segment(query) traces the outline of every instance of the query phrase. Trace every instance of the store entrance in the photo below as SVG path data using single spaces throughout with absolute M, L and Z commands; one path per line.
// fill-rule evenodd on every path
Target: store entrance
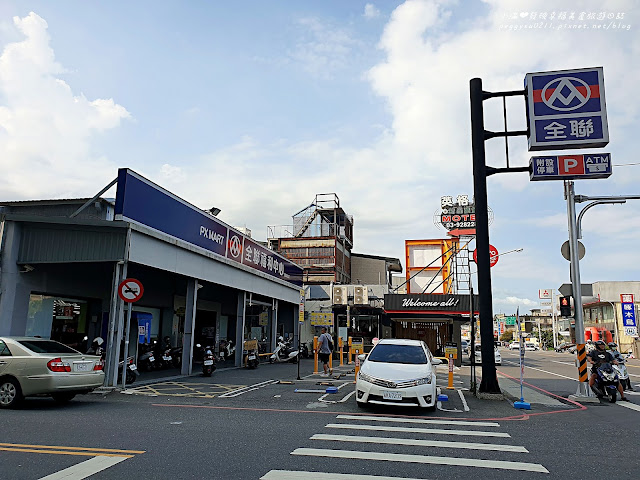
M 451 340 L 450 324 L 439 322 L 406 322 L 398 321 L 395 325 L 395 338 L 401 338 L 421 340 L 425 342 L 431 351 L 436 356 L 443 356 L 445 343 Z

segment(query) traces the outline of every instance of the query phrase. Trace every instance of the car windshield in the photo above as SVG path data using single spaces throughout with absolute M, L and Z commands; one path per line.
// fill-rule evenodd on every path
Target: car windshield
M 426 364 L 428 360 L 424 350 L 421 346 L 413 345 L 378 344 L 367 357 L 367 361 L 391 363 L 416 364 Z
M 79 354 L 80 352 L 58 342 L 50 340 L 43 340 L 36 339 L 32 340 L 21 340 L 17 342 L 35 353 L 58 354 Z

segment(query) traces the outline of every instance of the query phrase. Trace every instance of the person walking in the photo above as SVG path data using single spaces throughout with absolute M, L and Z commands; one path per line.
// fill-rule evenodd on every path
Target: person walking
M 331 355 L 333 350 L 333 346 L 332 339 L 330 335 L 327 331 L 326 327 L 322 327 L 321 332 L 322 332 L 318 340 L 318 358 L 322 361 L 324 373 L 320 375 L 327 376 L 332 375 L 332 369 L 329 368 L 329 359 Z

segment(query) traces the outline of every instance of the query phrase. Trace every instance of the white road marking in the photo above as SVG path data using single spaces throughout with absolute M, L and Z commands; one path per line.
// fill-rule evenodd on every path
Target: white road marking
M 467 403 L 463 393 L 461 390 L 458 390 L 459 395 L 463 404 L 464 411 L 466 412 L 470 410 Z
M 97 456 L 90 459 L 52 474 L 41 478 L 40 480 L 81 480 L 86 478 L 121 462 L 128 459 L 127 457 L 117 457 Z
M 290 453 L 293 455 L 340 458 L 403 462 L 410 463 L 431 464 L 474 467 L 549 473 L 546 468 L 539 464 L 519 462 L 477 459 L 401 454 L 385 453 L 365 451 L 336 450 L 324 449 L 299 448 Z
M 266 380 L 268 381 L 261 382 L 253 385 L 247 386 L 234 390 L 230 391 L 218 396 L 218 398 L 229 398 L 236 397 L 245 393 L 250 392 L 277 382 L 277 380 Z
M 529 366 L 525 364 L 525 368 L 527 368 L 531 369 L 550 374 L 556 376 L 571 380 L 578 381 L 580 381 L 576 378 L 572 377 L 570 377 L 552 372 L 533 367 Z M 505 362 L 512 365 L 519 366 L 519 363 L 509 362 Z
M 618 405 L 640 412 L 640 406 L 630 402 L 623 402 L 625 401 L 617 403 Z
M 413 439 L 389 437 L 376 437 L 353 435 L 355 436 L 347 435 L 315 434 L 309 439 L 314 440 L 323 440 L 362 443 L 371 443 L 395 445 L 448 448 L 478 450 L 485 450 L 507 452 L 511 452 L 530 453 L 525 447 L 519 446 L 484 443 L 443 441 L 437 441 Z
M 386 417 L 378 416 L 354 415 L 337 415 L 336 419 L 357 420 L 362 420 L 384 422 L 409 423 L 422 424 L 437 424 L 441 425 L 464 426 L 496 427 L 500 427 L 499 423 L 493 422 L 471 421 L 457 421 L 459 420 L 450 421 L 426 419 Z
M 510 438 L 509 433 L 497 432 L 488 432 L 468 430 L 431 429 L 430 428 L 404 427 L 395 427 L 371 425 L 334 424 L 328 424 L 324 427 L 329 428 L 376 431 L 397 432 L 434 434 L 449 435 L 495 437 Z
M 423 480 L 425 479 L 420 479 L 401 477 L 394 477 L 370 475 L 347 474 L 320 472 L 302 471 L 272 470 L 259 479 L 262 480 L 307 480 L 311 479 L 324 480 Z
M 553 360 L 549 360 L 552 362 L 566 365 L 575 366 L 575 362 L 565 362 Z

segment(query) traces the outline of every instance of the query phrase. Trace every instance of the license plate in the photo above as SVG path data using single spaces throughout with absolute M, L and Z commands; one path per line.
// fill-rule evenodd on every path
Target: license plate
M 384 392 L 383 393 L 383 399 L 388 400 L 402 400 L 402 392 L 386 391 Z
M 250 360 L 255 360 L 256 358 L 256 356 L 254 355 L 249 355 L 248 358 Z
M 138 367 L 134 364 L 130 364 L 132 365 L 129 365 L 129 368 L 132 370 L 136 370 L 137 368 Z
M 213 360 L 205 360 L 204 363 L 204 365 L 213 365 Z
M 82 372 L 86 371 L 90 371 L 91 369 L 92 364 L 88 363 L 74 363 L 75 371 L 82 371 Z
M 169 356 L 164 356 L 162 357 L 164 361 L 170 361 L 172 358 Z

